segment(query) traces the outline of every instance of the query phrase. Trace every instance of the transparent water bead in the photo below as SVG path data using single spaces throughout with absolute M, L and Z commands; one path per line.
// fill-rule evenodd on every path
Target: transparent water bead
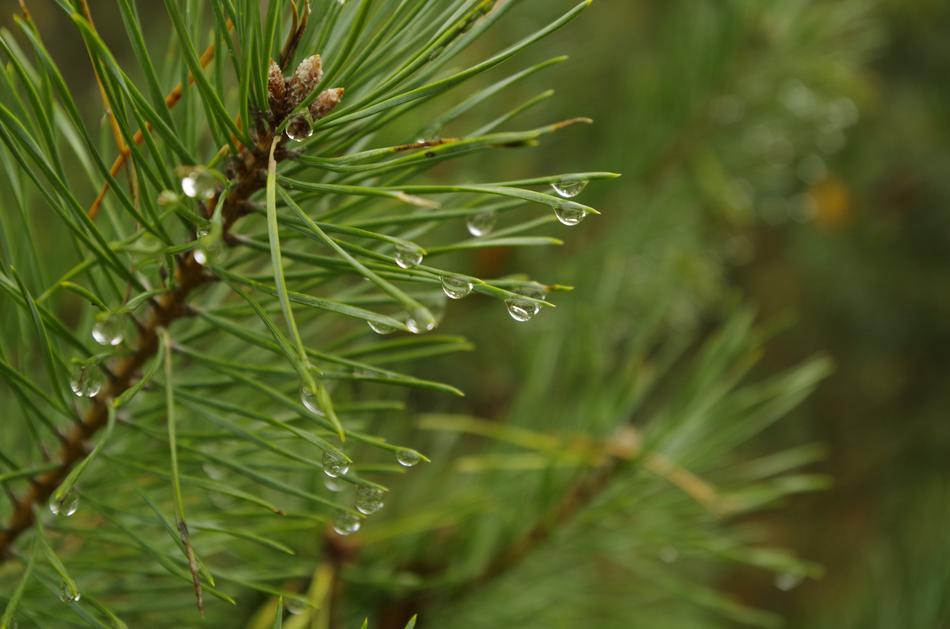
M 308 116 L 304 115 L 298 115 L 288 124 L 285 130 L 285 134 L 291 141 L 301 142 L 312 136 L 313 132 L 312 124 Z
M 417 246 L 408 243 L 406 244 L 396 244 L 395 251 L 394 260 L 399 267 L 405 269 L 409 269 L 419 265 L 422 261 L 424 256 L 423 251 Z
M 418 452 L 408 449 L 402 449 L 396 452 L 396 459 L 399 464 L 405 467 L 412 467 L 419 463 L 421 459 L 421 457 Z
M 368 486 L 360 486 L 357 491 L 356 498 L 356 509 L 361 513 L 365 515 L 371 515 L 381 509 L 384 505 L 383 497 L 385 492 L 377 488 Z
M 193 256 L 196 262 L 202 266 L 206 266 L 211 263 L 220 262 L 225 249 L 225 245 L 222 239 L 213 235 L 209 230 L 200 230 L 197 234 L 197 246 L 193 252 Z
M 181 187 L 184 194 L 190 198 L 205 199 L 203 200 L 211 199 L 215 194 L 217 190 L 217 181 L 214 175 L 208 169 L 201 167 L 197 167 L 188 171 L 183 177 L 181 181 Z
M 586 210 L 573 204 L 559 204 L 554 206 L 554 211 L 558 221 L 567 226 L 574 226 L 583 221 L 587 214 Z
M 72 588 L 65 581 L 60 584 L 59 599 L 66 603 L 75 603 L 79 601 L 81 597 L 80 593 Z
M 163 190 L 158 194 L 157 201 L 158 205 L 163 206 L 168 206 L 173 204 L 177 202 L 179 198 L 177 193 L 171 190 Z
M 80 365 L 73 376 L 70 381 L 70 387 L 73 393 L 79 397 L 86 397 L 91 398 L 96 396 L 101 389 L 104 382 L 104 378 L 101 370 L 95 365 Z
M 777 589 L 786 592 L 790 591 L 799 585 L 805 578 L 800 574 L 787 572 L 776 575 L 774 582 Z
M 533 318 L 540 312 L 541 305 L 531 299 L 544 300 L 546 296 L 547 290 L 541 283 L 533 282 L 522 287 L 515 291 L 520 297 L 512 297 L 506 300 L 506 306 L 511 317 L 518 322 L 526 322 Z
M 305 602 L 297 598 L 290 597 L 286 597 L 284 601 L 284 608 L 292 615 L 299 615 L 311 609 L 311 607 Z
M 320 407 L 319 402 L 315 393 L 307 386 L 305 385 L 301 387 L 300 398 L 302 404 L 308 411 L 318 416 L 324 416 L 324 413 Z
M 323 483 L 324 483 L 325 488 L 332 492 L 342 492 L 345 488 L 345 484 L 337 479 L 329 476 L 325 476 Z
M 466 227 L 469 233 L 474 237 L 481 237 L 490 234 L 495 225 L 497 218 L 496 212 L 492 210 L 487 210 L 469 216 L 466 221 Z
M 462 299 L 471 293 L 474 285 L 468 279 L 462 276 L 446 274 L 442 276 L 442 289 L 446 296 L 452 299 L 457 300 Z
M 370 329 L 377 334 L 382 335 L 387 335 L 393 333 L 396 329 L 395 327 L 384 324 L 376 321 L 368 320 L 367 324 Z
M 49 510 L 54 516 L 63 517 L 70 517 L 78 510 L 79 502 L 79 495 L 74 489 L 69 491 L 59 500 L 51 499 L 49 503 Z
M 509 298 L 505 303 L 510 316 L 516 321 L 521 322 L 527 322 L 536 316 L 540 310 L 540 305 L 527 299 L 519 298 Z
M 333 529 L 337 534 L 345 536 L 352 534 L 360 530 L 361 526 L 361 520 L 355 515 L 341 511 L 334 520 Z
M 421 334 L 433 330 L 437 325 L 437 321 L 431 312 L 425 308 L 420 308 L 413 311 L 410 316 L 406 321 L 407 328 L 414 334 Z
M 588 180 L 563 180 L 550 185 L 557 195 L 563 198 L 568 199 L 576 197 L 588 186 Z
M 120 315 L 110 314 L 105 317 L 98 319 L 92 330 L 92 338 L 99 344 L 105 346 L 115 346 L 120 344 L 124 340 L 125 322 Z
M 349 470 L 349 464 L 343 456 L 331 451 L 326 451 L 323 456 L 323 462 L 322 460 L 324 474 L 328 477 L 333 478 L 337 478 L 346 474 Z

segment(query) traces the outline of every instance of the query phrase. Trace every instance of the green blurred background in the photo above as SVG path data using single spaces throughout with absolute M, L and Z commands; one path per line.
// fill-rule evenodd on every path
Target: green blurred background
M 775 373 L 821 351 L 831 356 L 837 369 L 809 402 L 758 440 L 749 455 L 803 443 L 825 443 L 828 457 L 816 468 L 835 478 L 830 491 L 801 497 L 758 517 L 773 541 L 825 566 L 825 576 L 787 591 L 746 572 L 726 576 L 719 585 L 747 604 L 781 612 L 796 627 L 950 627 L 950 436 L 946 410 L 950 401 L 950 213 L 950 2 L 938 0 L 599 0 L 581 19 L 528 52 L 535 62 L 566 53 L 571 59 L 517 85 L 502 110 L 553 86 L 557 95 L 518 119 L 521 128 L 581 115 L 594 117 L 594 126 L 569 128 L 537 150 L 512 152 L 447 172 L 446 177 L 516 178 L 550 172 L 610 170 L 624 173 L 621 180 L 590 187 L 583 200 L 604 212 L 568 233 L 567 251 L 485 252 L 468 262 L 480 276 L 527 269 L 541 280 L 578 286 L 557 301 L 581 305 L 545 314 L 542 326 L 496 326 L 508 317 L 501 308 L 478 302 L 453 305 L 442 329 L 469 335 L 477 349 L 469 354 L 432 361 L 425 369 L 443 373 L 469 393 L 459 408 L 490 418 L 512 408 L 532 413 L 525 377 L 551 335 L 609 346 L 611 333 L 638 322 L 661 297 L 669 331 L 700 329 L 743 301 L 756 307 L 760 321 L 777 323 L 760 372 Z M 569 0 L 527 0 L 470 53 L 474 57 L 503 45 L 572 4 Z M 582 376 L 562 363 L 564 389 L 535 393 L 569 404 Z M 64 26 L 52 0 L 34 0 L 30 9 L 46 29 Z M 53 52 L 83 68 L 76 34 L 64 29 Z M 118 25 L 107 0 L 92 3 L 101 32 Z M 97 100 L 94 84 L 78 72 L 75 85 L 94 110 Z M 581 319 L 570 314 L 585 304 L 611 303 Z M 616 291 L 617 301 L 597 300 L 602 290 Z M 3 15 L 8 16 L 16 3 L 2 0 Z
M 628 281 L 649 297 L 662 282 L 676 291 L 670 306 L 674 321 L 709 318 L 739 297 L 755 306 L 762 321 L 782 321 L 759 370 L 772 374 L 820 351 L 832 356 L 836 370 L 807 404 L 761 438 L 762 450 L 818 441 L 829 447 L 825 461 L 816 468 L 835 478 L 830 491 L 801 497 L 763 516 L 775 543 L 787 545 L 827 568 L 824 577 L 785 591 L 759 575 L 738 574 L 721 584 L 746 603 L 778 611 L 795 627 L 950 627 L 950 433 L 947 410 L 950 405 L 950 126 L 950 3 L 939 0 L 796 0 L 733 2 L 694 0 L 610 0 L 597 2 L 579 22 L 543 43 L 537 58 L 566 52 L 571 60 L 555 69 L 557 95 L 540 117 L 593 116 L 594 128 L 567 131 L 543 151 L 522 154 L 499 168 L 556 171 L 579 167 L 622 171 L 625 178 L 587 193 L 605 214 L 568 239 L 573 250 L 615 247 Z M 498 374 L 503 358 L 483 351 L 489 338 L 478 339 L 471 376 L 483 378 L 478 401 L 498 396 L 499 383 L 517 381 Z M 579 285 L 571 299 L 591 298 L 597 278 L 569 263 L 557 280 Z M 550 333 L 571 334 L 570 321 L 563 320 L 518 346 L 529 352 Z M 520 13 L 525 21 L 551 14 L 569 2 L 547 2 Z M 635 327 L 639 304 L 602 317 L 627 317 Z M 541 271 L 551 260 L 542 255 L 530 262 Z M 646 228 L 664 243 L 642 238 Z

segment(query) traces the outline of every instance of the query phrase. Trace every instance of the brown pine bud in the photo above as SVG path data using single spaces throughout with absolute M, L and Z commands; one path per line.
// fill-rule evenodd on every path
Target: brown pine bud
M 286 88 L 285 80 L 280 66 L 272 59 L 270 63 L 268 77 L 268 98 L 271 111 L 278 116 L 282 115 L 285 108 Z
M 290 92 L 288 96 L 288 109 L 292 109 L 301 103 L 317 86 L 323 78 L 322 61 L 320 55 L 316 54 L 306 58 L 301 61 L 290 80 L 288 85 Z
M 309 111 L 311 118 L 315 121 L 325 116 L 329 113 L 341 102 L 344 92 L 344 88 L 332 88 L 323 91 L 317 97 L 309 106 Z

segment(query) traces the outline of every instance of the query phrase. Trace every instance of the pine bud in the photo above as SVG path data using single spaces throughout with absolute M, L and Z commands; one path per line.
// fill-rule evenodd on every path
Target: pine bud
M 317 97 L 309 106 L 309 111 L 311 118 L 315 121 L 325 116 L 329 113 L 341 102 L 344 92 L 344 88 L 332 88 L 323 91 Z
M 301 61 L 290 80 L 288 86 L 290 91 L 288 103 L 288 109 L 292 109 L 302 102 L 317 86 L 323 78 L 322 61 L 319 53 L 306 58 Z
M 284 109 L 286 88 L 285 80 L 280 66 L 272 59 L 270 63 L 268 77 L 268 97 L 270 109 L 276 115 L 281 115 Z

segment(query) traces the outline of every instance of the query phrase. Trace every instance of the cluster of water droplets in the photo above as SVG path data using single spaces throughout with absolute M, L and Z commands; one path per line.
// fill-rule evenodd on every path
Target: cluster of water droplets
M 586 217 L 587 213 L 583 207 L 577 204 L 570 202 L 559 202 L 554 205 L 554 211 L 557 218 L 561 223 L 567 226 L 573 226 L 578 224 Z M 563 180 L 551 184 L 552 189 L 561 199 L 571 199 L 579 195 L 588 185 L 588 180 Z
M 545 300 L 548 289 L 539 283 L 533 282 L 522 287 L 514 291 L 517 296 L 510 297 L 505 302 L 509 314 L 515 321 L 524 322 L 531 320 L 540 312 L 541 306 L 536 300 Z
M 78 510 L 79 504 L 79 496 L 75 489 L 70 489 L 65 495 L 58 499 L 52 497 L 49 503 L 49 510 L 54 516 L 63 517 L 70 517 Z
M 83 397 L 94 398 L 100 391 L 104 382 L 104 377 L 102 372 L 98 365 L 92 364 L 81 364 L 76 367 L 75 371 L 70 379 L 70 387 L 73 393 L 78 397 Z
M 395 244 L 394 262 L 402 269 L 409 269 L 417 266 L 423 261 L 424 255 L 424 250 L 416 245 L 406 242 Z
M 339 479 L 349 471 L 349 462 L 337 452 L 327 451 L 323 457 L 324 484 L 327 489 L 333 492 L 341 492 L 345 491 L 345 485 Z M 385 489 L 371 485 L 360 485 L 356 488 L 355 501 L 355 510 L 363 516 L 371 516 L 383 508 L 385 503 Z M 363 520 L 353 512 L 339 510 L 332 521 L 332 529 L 338 534 L 344 536 L 353 534 L 360 530 Z M 396 451 L 396 460 L 402 467 L 412 467 L 416 465 L 422 460 L 422 456 L 414 450 L 407 448 L 403 448 Z
M 181 187 L 184 194 L 190 198 L 206 200 L 213 198 L 217 191 L 218 181 L 214 174 L 205 167 L 197 166 L 187 171 L 181 179 Z
M 115 313 L 109 313 L 98 318 L 92 329 L 91 333 L 94 340 L 99 344 L 105 346 L 117 346 L 124 340 L 126 323 L 124 317 Z
M 466 227 L 469 233 L 474 237 L 481 237 L 489 235 L 492 231 L 497 220 L 497 213 L 493 210 L 485 210 L 468 216 L 466 220 Z
M 473 289 L 473 283 L 463 276 L 450 274 L 446 274 L 441 277 L 442 290 L 447 297 L 454 300 L 459 300 L 469 295 Z

